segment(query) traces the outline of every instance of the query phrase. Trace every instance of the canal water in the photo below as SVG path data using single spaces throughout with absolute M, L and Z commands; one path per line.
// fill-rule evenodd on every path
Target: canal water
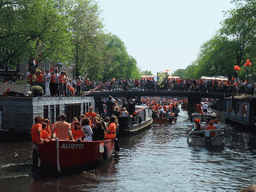
M 52 174 L 50 170 L 44 175 L 38 173 L 32 172 L 32 166 L 31 151 L 32 145 L 30 141 L 5 142 L 0 142 L 0 192 L 33 191 L 31 192 L 54 191 L 123 191 L 238 191 L 256 182 L 256 148 L 255 135 L 237 131 L 228 125 L 225 125 L 227 134 L 224 147 L 208 149 L 204 147 L 189 147 L 187 143 L 186 134 L 190 124 L 188 120 L 187 112 L 181 110 L 177 123 L 173 125 L 160 125 L 154 124 L 146 130 L 136 135 L 129 137 L 120 138 L 120 152 L 114 156 L 108 161 L 91 169 L 82 170 L 78 172 L 61 175 Z

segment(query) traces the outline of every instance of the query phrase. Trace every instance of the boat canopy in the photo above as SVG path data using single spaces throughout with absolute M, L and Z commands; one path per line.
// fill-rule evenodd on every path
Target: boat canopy
M 167 78 L 172 79 L 180 79 L 180 77 L 178 76 L 170 76 Z
M 153 75 L 145 75 L 141 76 L 141 78 L 148 79 L 149 78 L 150 79 L 156 77 Z
M 227 77 L 223 76 L 209 77 L 205 76 L 201 76 L 201 79 L 210 80 L 217 80 L 226 81 L 229 79 Z

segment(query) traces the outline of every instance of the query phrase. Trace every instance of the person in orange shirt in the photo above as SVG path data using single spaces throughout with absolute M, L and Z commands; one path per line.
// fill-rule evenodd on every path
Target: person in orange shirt
M 42 126 L 42 117 L 39 116 L 35 118 L 35 124 L 31 127 L 31 131 L 32 141 L 35 145 L 36 144 L 40 142 L 42 142 L 41 136 Z
M 44 88 L 44 82 L 43 75 L 41 71 L 40 71 L 38 72 L 37 73 L 37 85 L 42 86 L 40 87 Z
M 205 130 L 210 130 L 217 129 L 217 127 L 213 125 L 213 121 L 211 120 L 209 123 L 209 124 L 206 128 Z M 215 132 L 211 132 L 211 136 L 213 137 L 217 134 Z
M 78 117 L 74 117 L 73 120 L 73 122 L 71 124 L 71 130 L 75 129 L 74 128 L 74 124 L 79 123 L 78 119 L 76 118 Z
M 106 131 L 104 139 L 115 139 L 116 135 L 116 125 L 115 121 L 116 121 L 115 117 L 111 116 L 113 117 L 110 117 L 110 123 L 107 130 Z
M 47 131 L 47 124 L 46 123 L 42 123 L 42 130 L 41 135 L 41 139 L 44 141 L 50 140 L 50 137 Z
M 56 88 L 55 85 L 55 77 L 56 77 L 54 73 L 55 72 L 51 72 L 50 79 L 50 95 L 53 96 L 57 94 Z
M 79 122 L 75 122 L 77 123 L 74 123 L 74 128 L 72 129 L 72 133 L 74 140 L 80 140 L 81 141 L 84 136 L 84 134 L 82 130 L 81 129 L 80 123 Z
M 51 131 L 50 126 L 51 120 L 48 118 L 47 117 L 44 121 L 45 124 L 46 122 L 47 128 L 46 126 L 46 131 L 50 137 L 51 134 Z
M 55 130 L 56 129 L 57 129 L 56 132 L 56 136 L 58 139 L 62 139 L 64 140 L 68 139 L 68 136 L 72 141 L 73 139 L 73 137 L 70 130 L 70 124 L 65 121 L 66 120 L 66 116 L 67 115 L 64 114 L 60 115 L 60 121 L 56 123 L 52 130 L 52 137 Z
M 59 77 L 59 86 L 60 90 L 58 91 L 60 91 L 60 95 L 64 95 L 64 91 L 65 87 L 64 88 L 65 78 L 65 74 L 63 71 Z
M 55 138 L 56 135 L 57 130 L 56 129 L 53 131 L 52 132 L 54 125 L 55 127 L 56 123 L 60 121 L 60 116 L 59 114 L 56 118 L 56 122 L 55 123 L 51 125 L 51 133 L 54 133 L 50 135 L 56 134 L 54 136 Z
M 92 123 L 92 119 L 96 117 L 96 113 L 93 112 L 93 108 L 91 105 L 89 108 L 89 113 L 88 111 L 85 115 L 85 117 L 88 117 Z

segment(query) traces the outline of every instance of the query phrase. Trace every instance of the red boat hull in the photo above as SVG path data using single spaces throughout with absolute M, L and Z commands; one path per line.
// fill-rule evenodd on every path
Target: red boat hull
M 41 144 L 38 144 L 38 153 L 42 163 L 55 167 L 59 169 L 80 166 L 85 165 L 94 162 L 100 162 L 105 160 L 111 157 L 113 153 L 114 149 L 114 141 L 109 139 L 110 140 L 94 141 L 83 141 L 79 142 L 75 141 L 68 141 L 64 140 L 54 141 L 45 142 Z

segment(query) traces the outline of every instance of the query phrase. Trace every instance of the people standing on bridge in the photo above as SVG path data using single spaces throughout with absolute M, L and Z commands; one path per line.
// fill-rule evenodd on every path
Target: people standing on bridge
M 55 80 L 54 86 L 55 90 L 55 95 L 59 96 L 60 94 L 59 78 L 58 68 L 57 70 L 57 68 L 54 70 Z
M 50 77 L 49 70 L 46 70 L 45 74 L 42 76 L 44 76 L 45 88 L 45 94 L 46 96 L 50 96 L 50 88 L 49 90 L 50 86 L 49 88 L 51 79 Z
M 63 113 L 60 117 L 60 121 L 56 123 L 52 130 L 52 137 L 55 130 L 56 128 L 56 137 L 59 139 L 64 139 L 64 140 L 68 139 L 69 136 L 69 139 L 73 140 L 73 137 L 71 133 L 70 124 L 65 121 L 66 119 L 66 115 L 64 114 Z
M 115 104 L 114 103 L 112 100 L 113 99 L 112 96 L 109 96 L 108 100 L 109 99 L 106 103 L 107 107 L 107 115 L 108 117 L 112 116 L 114 109 Z

